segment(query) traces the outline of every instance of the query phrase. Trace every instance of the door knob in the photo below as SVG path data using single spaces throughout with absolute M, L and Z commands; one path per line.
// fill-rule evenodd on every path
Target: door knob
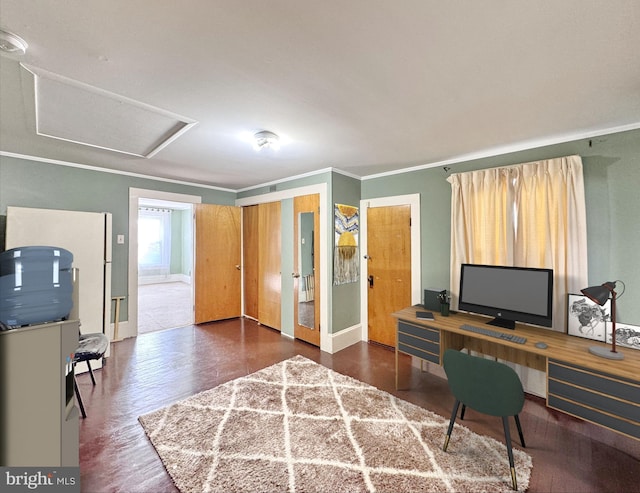
M 300 274 L 296 273 L 292 273 L 292 277 L 295 278 L 300 278 Z
M 372 288 L 373 288 L 374 284 L 374 279 L 373 275 L 369 275 L 368 278 L 369 287 Z
M 241 270 L 241 266 L 239 265 L 235 265 L 235 267 L 237 270 Z

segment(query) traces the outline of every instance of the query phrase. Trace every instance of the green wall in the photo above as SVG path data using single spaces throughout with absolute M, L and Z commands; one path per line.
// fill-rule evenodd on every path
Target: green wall
M 170 274 L 183 274 L 182 256 L 183 246 L 183 220 L 181 211 L 175 209 L 171 211 L 171 244 L 170 267 Z
M 193 246 L 191 222 L 192 222 L 192 211 L 189 209 L 172 209 L 171 214 L 171 253 L 170 274 L 182 274 L 190 277 L 193 253 Z
M 332 310 L 330 314 L 332 321 L 333 333 L 360 323 L 360 282 L 332 286 Z M 360 195 L 360 180 L 337 173 L 332 175 L 331 200 L 329 211 L 331 218 L 331 226 L 329 230 L 331 245 L 329 252 L 329 260 L 331 272 L 329 276 L 330 281 L 333 285 L 333 258 L 335 243 L 334 225 L 333 221 L 334 205 L 335 203 L 359 207 Z M 361 245 L 360 236 L 357 243 Z M 360 250 L 359 254 L 361 258 L 363 254 Z
M 113 227 L 112 296 L 128 295 L 128 240 L 129 225 L 128 216 L 130 187 L 201 196 L 203 203 L 212 203 L 224 205 L 234 205 L 235 193 L 209 188 L 185 185 L 75 167 L 52 164 L 4 156 L 0 156 L 0 216 L 3 220 L 0 224 L 0 230 L 4 233 L 7 206 L 11 206 L 112 213 Z M 126 298 L 121 308 L 121 321 L 128 320 Z M 116 234 L 125 234 L 126 241 L 124 245 L 115 244 Z M 3 237 L 0 245 L 5 246 Z
M 191 271 L 193 263 L 193 251 L 194 247 L 192 222 L 193 210 L 190 208 L 181 211 L 182 227 L 182 253 L 181 258 L 182 262 L 181 271 L 186 276 L 191 277 L 192 273 Z
M 362 199 L 416 193 L 420 193 L 421 200 L 422 264 L 422 286 L 449 286 L 450 234 L 450 186 L 446 179 L 449 173 L 522 163 L 574 154 L 581 155 L 583 163 L 587 214 L 589 285 L 600 284 L 604 281 L 622 279 L 626 285 L 626 291 L 618 304 L 619 321 L 640 326 L 640 304 L 636 302 L 640 294 L 640 164 L 640 130 L 633 130 L 589 139 L 585 139 L 487 158 L 448 165 L 449 171 L 441 167 L 364 180 L 362 186 Z
M 281 201 L 281 311 L 281 331 L 286 334 L 292 337 L 294 336 L 294 312 L 295 308 L 294 299 L 294 279 L 291 274 L 295 272 L 294 261 L 294 206 L 293 199 L 285 199 Z
M 128 234 L 128 199 L 130 187 L 202 196 L 203 203 L 233 205 L 236 199 L 323 183 L 328 187 L 327 209 L 330 213 L 327 219 L 329 262 L 329 280 L 333 284 L 333 203 L 359 205 L 360 198 L 365 199 L 419 193 L 421 198 L 421 227 L 422 287 L 449 286 L 450 231 L 450 186 L 446 179 L 449 173 L 520 163 L 574 154 L 583 158 L 587 207 L 589 284 L 598 284 L 608 280 L 621 279 L 626 283 L 627 291 L 620 300 L 618 313 L 620 322 L 640 325 L 640 304 L 635 303 L 640 292 L 640 222 L 637 218 L 640 206 L 640 129 L 608 135 L 449 165 L 450 170 L 439 167 L 362 180 L 329 171 L 238 193 L 211 188 L 186 185 L 68 166 L 50 164 L 4 156 L 0 156 L 0 234 L 4 234 L 4 220 L 7 205 L 113 213 L 113 240 L 112 294 L 117 295 L 127 294 L 128 237 L 125 245 L 115 245 L 115 234 Z M 333 334 L 360 322 L 359 283 L 331 286 L 328 304 L 330 318 L 328 331 Z M 282 203 L 282 272 L 293 272 L 293 205 L 291 199 Z M 283 326 L 287 334 L 293 324 L 293 285 L 290 276 L 282 275 Z M 125 301 L 121 320 L 127 320 L 127 306 Z

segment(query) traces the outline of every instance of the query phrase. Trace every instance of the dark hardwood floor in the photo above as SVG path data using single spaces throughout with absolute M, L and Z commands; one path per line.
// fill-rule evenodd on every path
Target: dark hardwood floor
M 81 491 L 86 492 L 173 492 L 177 491 L 137 419 L 140 415 L 299 354 L 344 374 L 349 375 L 449 418 L 453 400 L 445 380 L 411 367 L 409 357 L 402 357 L 401 364 L 408 390 L 395 391 L 395 353 L 385 348 L 360 342 L 331 356 L 308 344 L 281 336 L 279 332 L 260 326 L 251 320 L 232 320 L 146 334 L 115 343 L 105 367 L 96 373 L 97 384 L 94 388 L 87 373 L 78 377 L 88 417 L 80 422 L 80 449 Z M 640 442 L 547 409 L 542 399 L 533 397 L 527 399 L 521 418 L 528 453 L 534 458 L 529 492 L 640 492 Z M 500 419 L 481 415 L 469 410 L 463 424 L 476 432 L 504 440 Z

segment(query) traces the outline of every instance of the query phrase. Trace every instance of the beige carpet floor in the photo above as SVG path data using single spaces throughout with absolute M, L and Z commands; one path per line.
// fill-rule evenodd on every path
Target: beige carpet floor
M 180 492 L 413 492 L 512 491 L 505 445 L 491 438 L 478 435 L 459 425 L 455 427 L 447 453 L 442 451 L 448 420 L 350 377 L 342 375 L 299 355 L 247 376 L 229 382 L 138 418 Z M 524 492 L 528 485 L 532 463 L 529 455 L 514 447 L 519 489 Z
M 185 326 L 193 323 L 193 305 L 191 291 L 192 285 L 181 282 L 172 282 L 142 285 L 138 286 L 138 334 L 141 334 L 166 329 Z

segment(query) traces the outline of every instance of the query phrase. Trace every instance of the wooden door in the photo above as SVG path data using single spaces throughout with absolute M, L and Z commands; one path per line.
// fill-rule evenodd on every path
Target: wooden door
M 320 347 L 320 316 L 319 247 L 320 243 L 319 232 L 319 194 L 294 197 L 294 329 L 294 337 L 302 340 Z M 312 259 L 312 269 L 304 266 L 303 257 L 307 260 Z M 309 223 L 302 219 L 311 219 L 312 231 L 302 226 Z
M 258 204 L 259 226 L 259 245 L 258 308 L 258 321 L 262 324 L 278 330 L 281 328 L 281 202 Z
M 196 228 L 195 283 L 195 324 L 241 316 L 241 283 L 240 212 L 240 207 L 207 204 L 196 204 L 195 209 Z
M 259 220 L 258 205 L 249 206 L 243 207 L 243 261 L 244 305 L 244 315 L 257 320 L 259 315 L 258 311 L 259 297 L 258 290 L 259 264 L 258 264 L 260 244 L 259 239 Z
M 390 314 L 411 305 L 411 205 L 400 205 L 397 206 L 367 208 L 367 248 L 368 304 L 368 340 L 392 347 L 396 347 L 395 321 Z

